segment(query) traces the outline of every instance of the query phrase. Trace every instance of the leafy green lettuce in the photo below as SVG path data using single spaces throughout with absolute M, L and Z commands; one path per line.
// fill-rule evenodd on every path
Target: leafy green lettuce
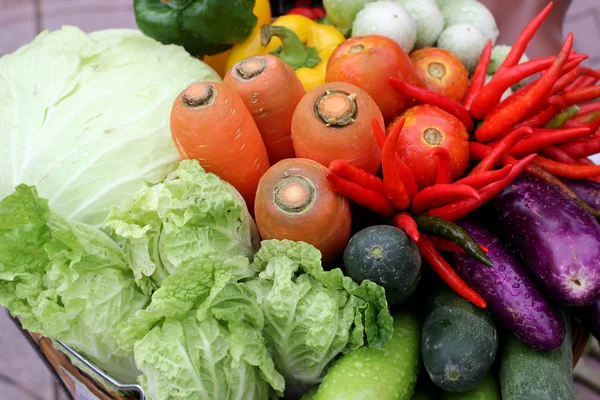
M 393 330 L 393 321 L 388 311 L 383 288 L 369 281 L 364 281 L 360 286 L 344 275 L 340 269 L 324 271 L 320 261 L 320 251 L 303 242 L 269 240 L 263 242 L 251 266 L 259 273 L 258 277 L 247 280 L 244 284 L 255 293 L 265 316 L 264 336 L 278 371 L 286 378 L 286 396 L 298 397 L 308 388 L 321 380 L 332 360 L 337 356 L 367 344 L 372 347 L 380 348 L 390 340 Z
M 62 341 L 80 351 L 113 376 L 125 382 L 134 382 L 137 374 L 131 351 L 124 350 L 118 345 L 117 338 L 122 325 L 137 311 L 143 308 L 150 300 L 136 286 L 132 273 L 119 246 L 109 237 L 99 230 L 83 223 L 69 221 L 49 210 L 47 200 L 39 198 L 35 188 L 20 184 L 14 193 L 0 201 L 0 304 L 8 308 L 14 316 L 19 314 L 24 328 Z
M 74 27 L 66 27 L 53 32 L 43 32 L 31 42 L 13 53 L 0 57 L 0 199 L 10 194 L 19 183 L 35 185 L 42 197 L 47 198 L 53 211 L 68 218 L 100 226 L 112 206 L 120 205 L 144 184 L 160 182 L 177 164 L 179 157 L 170 135 L 169 117 L 174 100 L 185 87 L 197 81 L 220 81 L 218 75 L 208 66 L 178 46 L 165 46 L 135 30 L 110 30 L 87 34 Z
M 264 326 L 263 315 L 253 292 L 235 281 L 245 276 L 252 275 L 247 259 L 239 256 L 228 260 L 212 258 L 189 261 L 164 280 L 162 285 L 153 295 L 151 304 L 147 309 L 139 311 L 128 323 L 122 334 L 123 343 L 127 347 L 133 345 L 136 363 L 142 374 L 140 381 L 148 398 L 157 400 L 186 399 L 250 399 L 263 400 L 283 392 L 284 384 L 283 378 L 276 370 L 265 345 L 262 333 Z
M 204 171 L 197 161 L 186 160 L 181 162 L 178 169 L 167 176 L 164 181 L 153 186 L 144 186 L 133 197 L 126 201 L 123 208 L 112 208 L 105 222 L 105 228 L 119 241 L 123 241 L 123 248 L 138 283 L 147 295 L 160 286 L 166 277 L 176 272 L 179 267 L 190 261 L 208 257 L 227 258 L 239 255 L 251 258 L 259 246 L 259 237 L 254 223 L 241 196 L 233 187 L 215 175 Z

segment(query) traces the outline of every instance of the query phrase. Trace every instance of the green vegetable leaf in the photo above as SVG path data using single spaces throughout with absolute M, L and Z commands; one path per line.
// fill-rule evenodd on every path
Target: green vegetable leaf
M 196 308 L 209 297 L 211 290 L 218 292 L 229 282 L 234 281 L 236 277 L 245 275 L 250 263 L 246 258 L 239 256 L 231 259 L 209 258 L 191 260 L 180 267 L 176 274 L 167 277 L 160 288 L 153 294 L 151 304 L 145 309 L 138 311 L 134 317 L 130 319 L 120 333 L 121 347 L 128 349 L 132 349 L 136 341 L 142 339 L 152 328 L 156 324 L 165 318 L 173 317 L 180 318 L 184 316 L 191 310 Z
M 20 185 L 13 194 L 0 201 L 0 304 L 8 308 L 14 316 L 19 314 L 24 328 L 62 341 L 82 352 L 106 371 L 118 379 L 128 382 L 136 381 L 136 373 L 132 353 L 119 347 L 116 340 L 119 326 L 148 303 L 149 298 L 142 294 L 136 286 L 132 274 L 118 245 L 105 234 L 97 229 L 79 222 L 68 221 L 49 210 L 47 200 L 39 198 L 34 187 Z
M 117 240 L 124 241 L 123 248 L 138 283 L 148 295 L 160 286 L 164 279 L 173 273 L 186 262 L 208 257 L 227 258 L 239 255 L 251 258 L 259 245 L 259 237 L 254 223 L 241 196 L 234 188 L 213 174 L 205 173 L 197 161 L 185 160 L 180 163 L 179 168 L 168 176 L 163 182 L 150 187 L 142 187 L 134 197 L 128 200 L 123 208 L 112 208 L 104 226 Z M 249 276 L 253 273 L 249 269 L 241 274 Z
M 324 271 L 321 265 L 319 250 L 303 242 L 267 240 L 262 242 L 261 248 L 255 256 L 252 266 L 259 274 L 258 278 L 248 280 L 244 284 L 255 292 L 265 315 L 264 334 L 278 370 L 286 379 L 286 395 L 293 396 L 303 393 L 308 387 L 319 382 L 328 366 L 336 356 L 362 346 L 367 342 L 372 347 L 380 348 L 388 342 L 393 332 L 392 319 L 387 309 L 384 289 L 368 280 L 359 285 L 343 275 L 341 270 Z
M 265 399 L 275 394 L 281 394 L 284 387 L 283 377 L 277 372 L 267 351 L 261 331 L 263 326 L 262 313 L 252 291 L 236 283 L 228 283 L 222 287 L 215 287 L 197 310 L 192 310 L 178 318 L 169 317 L 155 327 L 141 340 L 136 343 L 134 352 L 137 364 L 143 374 L 140 380 L 149 399 L 251 399 Z

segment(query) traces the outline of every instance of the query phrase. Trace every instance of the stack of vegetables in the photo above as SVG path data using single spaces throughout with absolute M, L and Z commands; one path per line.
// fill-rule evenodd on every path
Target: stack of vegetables
M 600 151 L 598 72 L 580 65 L 587 56 L 575 53 L 570 33 L 558 55 L 529 61 L 524 55 L 525 47 L 550 11 L 551 3 L 527 26 L 512 47 L 492 47 L 498 31 L 475 0 L 437 1 L 324 2 L 328 14 L 284 15 L 270 24 L 269 2 L 178 2 L 134 1 L 139 28 L 158 42 L 134 31 L 104 31 L 89 35 L 70 27 L 42 35 L 13 54 L 0 58 L 0 140 L 4 144 L 0 183 L 0 303 L 20 318 L 24 328 L 66 342 L 120 381 L 141 383 L 149 399 L 268 399 L 429 399 L 572 399 L 573 321 L 580 321 L 600 337 L 600 169 L 587 158 Z M 412 41 L 394 31 L 400 24 L 369 22 L 392 7 L 405 11 L 416 32 Z M 466 29 L 484 37 L 480 51 L 461 31 Z M 481 11 L 485 17 L 455 16 L 467 6 Z M 220 67 L 223 77 L 188 52 Z M 441 21 L 434 32 L 428 30 L 434 20 Z

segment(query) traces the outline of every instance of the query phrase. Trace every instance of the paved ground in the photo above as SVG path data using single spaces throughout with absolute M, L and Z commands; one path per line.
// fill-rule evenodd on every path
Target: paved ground
M 114 27 L 136 27 L 131 8 L 132 0 L 0 0 L 0 54 L 11 52 L 34 37 L 36 33 L 44 29 L 55 29 L 66 24 L 79 26 L 88 31 Z M 0 400 L 62 400 L 66 398 L 55 383 L 52 376 L 35 352 L 2 310 L 0 310 Z M 600 47 L 597 43 L 600 38 L 600 0 L 573 0 L 565 26 L 565 32 L 570 30 L 575 33 L 577 51 L 591 54 L 587 64 L 600 69 Z M 578 371 L 583 378 L 579 378 L 581 382 L 596 383 L 600 382 L 598 374 L 600 363 L 591 359 L 587 359 L 581 363 Z M 578 399 L 585 400 L 598 399 L 597 395 L 585 389 L 583 385 L 578 385 Z

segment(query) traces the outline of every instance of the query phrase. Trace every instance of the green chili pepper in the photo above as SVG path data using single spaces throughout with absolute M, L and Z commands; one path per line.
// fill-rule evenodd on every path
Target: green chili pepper
M 138 27 L 144 34 L 162 43 L 180 45 L 193 55 L 210 55 L 219 53 L 227 50 L 235 44 L 240 43 L 250 35 L 257 22 L 257 18 L 252 12 L 256 0 L 134 0 L 134 10 Z
M 553 117 L 545 126 L 545 128 L 553 129 L 557 129 L 562 127 L 565 123 L 576 115 L 577 115 L 580 109 L 576 104 L 565 109 Z
M 478 244 L 464 229 L 453 223 L 438 217 L 426 215 L 416 215 L 414 217 L 420 231 L 440 237 L 451 241 L 455 243 L 465 250 L 469 254 L 482 263 L 490 267 L 493 267 L 493 263 L 488 257 Z

